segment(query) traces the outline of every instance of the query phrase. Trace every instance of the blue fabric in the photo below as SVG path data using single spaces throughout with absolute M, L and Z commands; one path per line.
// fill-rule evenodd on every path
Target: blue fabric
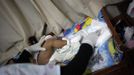
M 104 18 L 102 14 L 102 11 L 100 10 L 97 17 L 99 21 L 105 22 Z

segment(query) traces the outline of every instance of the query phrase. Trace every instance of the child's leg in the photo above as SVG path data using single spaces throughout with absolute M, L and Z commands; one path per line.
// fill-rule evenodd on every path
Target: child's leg
M 56 48 L 61 48 L 67 44 L 67 41 L 65 40 L 54 40 L 53 43 L 53 47 Z
M 62 40 L 52 39 L 48 39 L 43 46 L 43 47 L 48 48 L 46 47 L 57 48 L 61 48 L 67 44 L 67 41 L 66 40 Z

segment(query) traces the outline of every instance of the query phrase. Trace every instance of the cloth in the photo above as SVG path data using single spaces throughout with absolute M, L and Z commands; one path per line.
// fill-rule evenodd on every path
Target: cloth
M 48 65 L 42 65 L 28 64 L 14 64 L 12 65 L 8 65 L 0 68 L 0 74 L 3 75 L 60 75 L 60 66 L 58 65 L 52 65 L 46 64 Z
M 134 26 L 130 27 L 126 27 L 125 30 L 124 37 L 126 41 L 127 42 L 133 39 L 134 33 Z
M 134 0 L 129 4 L 127 11 L 127 14 L 133 18 L 134 16 Z
M 122 59 L 123 55 L 123 53 L 118 49 L 117 48 L 115 45 L 116 45 L 114 39 L 110 38 L 112 39 L 108 39 L 110 40 L 104 42 L 99 48 L 95 48 L 95 51 L 93 56 L 92 56 L 90 61 L 89 62 L 88 67 L 87 65 L 87 70 L 91 70 L 89 71 L 94 72 L 105 68 L 110 67 L 114 65 L 119 63 Z
M 82 75 L 86 68 L 88 64 L 88 62 L 90 59 L 93 53 L 93 49 L 91 45 L 84 43 L 82 44 L 81 45 L 78 52 L 75 56 L 67 66 L 61 67 L 61 75 Z
M 112 36 L 108 27 L 107 28 L 107 24 L 104 22 L 99 21 L 95 19 L 93 19 L 91 25 L 87 26 L 86 28 L 82 29 L 76 33 L 72 32 L 70 32 L 64 36 L 70 39 L 71 38 L 73 37 L 71 36 L 77 35 L 75 36 L 79 35 L 83 37 L 87 37 L 87 35 L 89 35 L 93 33 L 94 32 L 93 36 L 94 34 L 98 36 L 95 46 L 98 47 L 99 47 Z M 73 31 L 74 28 L 70 29 Z M 89 40 L 91 38 L 90 36 Z
M 127 42 L 126 45 L 128 48 L 134 48 L 134 40 L 131 40 Z
M 93 47 L 95 47 L 96 43 L 97 40 L 99 36 L 98 36 L 96 32 L 92 32 L 94 33 L 89 33 L 88 35 L 83 37 L 83 39 L 81 43 L 87 43 L 91 45 Z
M 17 55 L 18 53 L 23 51 L 26 46 L 28 46 L 28 39 L 29 37 L 35 35 L 39 39 L 42 33 L 45 21 L 41 18 L 38 12 L 34 7 L 31 2 L 30 0 L 13 0 L 15 1 L 7 0 L 0 0 L 0 31 L 0 49 L 0 66 L 4 64 L 10 59 Z M 15 3 L 16 1 L 21 2 L 19 3 Z M 21 7 L 23 8 L 19 7 L 19 6 L 23 6 Z M 16 5 L 20 5 L 18 6 Z

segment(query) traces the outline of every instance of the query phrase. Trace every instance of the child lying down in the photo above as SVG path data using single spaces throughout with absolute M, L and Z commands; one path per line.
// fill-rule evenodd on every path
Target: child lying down
M 80 75 L 84 72 L 93 53 L 93 49 L 95 45 L 96 41 L 98 37 L 97 33 L 95 32 L 88 34 L 84 34 L 82 31 L 78 33 L 73 35 L 73 38 L 69 39 L 63 38 L 60 39 L 54 38 L 51 36 L 50 35 L 46 37 L 44 36 L 42 37 L 38 43 L 32 46 L 25 48 L 29 53 L 33 53 L 34 51 L 34 58 L 29 62 L 32 63 L 33 63 L 41 65 L 50 63 L 51 64 L 66 64 L 65 66 L 61 66 L 61 75 Z M 47 38 L 50 37 L 52 38 Z
M 67 65 L 75 56 L 78 52 L 81 45 L 81 44 L 86 43 L 90 45 L 94 48 L 94 46 L 98 36 L 97 37 L 97 33 L 94 32 L 94 33 L 87 34 L 89 35 L 83 33 L 82 35 L 79 31 L 79 33 L 73 35 L 71 39 L 68 39 L 64 37 L 59 39 L 55 38 L 54 38 L 51 36 L 50 35 L 42 37 L 44 43 L 43 43 L 42 47 L 46 49 L 43 51 L 37 52 L 34 54 L 34 58 L 36 62 L 36 64 L 48 64 L 46 63 L 54 64 Z

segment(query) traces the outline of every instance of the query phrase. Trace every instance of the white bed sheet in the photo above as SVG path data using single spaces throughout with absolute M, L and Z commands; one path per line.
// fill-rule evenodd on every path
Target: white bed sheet
M 60 75 L 60 66 L 58 65 L 49 65 L 51 64 L 46 65 L 42 65 L 28 64 L 14 64 L 12 65 L 4 66 L 0 68 L 0 75 Z

